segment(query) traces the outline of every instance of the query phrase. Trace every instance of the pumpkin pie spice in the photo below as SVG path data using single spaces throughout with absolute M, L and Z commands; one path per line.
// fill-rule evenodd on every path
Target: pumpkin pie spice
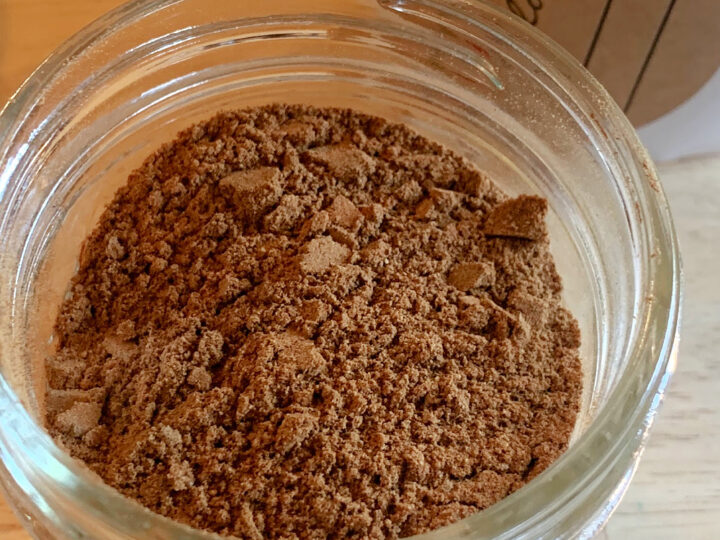
M 220 114 L 186 130 L 147 159 L 118 192 L 83 247 L 78 269 L 57 320 L 58 349 L 47 362 L 46 420 L 49 431 L 62 446 L 120 492 L 156 512 L 195 527 L 242 538 L 398 538 L 438 528 L 490 506 L 531 480 L 566 450 L 578 411 L 582 387 L 578 323 L 561 304 L 561 283 L 548 248 L 545 199 L 532 196 L 510 198 L 462 158 L 400 125 L 349 110 L 276 105 Z

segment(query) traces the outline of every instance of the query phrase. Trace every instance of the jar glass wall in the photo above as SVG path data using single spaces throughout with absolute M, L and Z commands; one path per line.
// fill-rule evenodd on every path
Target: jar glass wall
M 527 24 L 484 4 L 459 1 L 388 0 L 223 2 L 177 0 L 133 2 L 107 15 L 67 42 L 35 72 L 0 114 L 0 448 L 2 484 L 16 508 L 41 538 L 214 538 L 154 514 L 107 487 L 59 449 L 42 429 L 42 361 L 52 349 L 52 324 L 76 263 L 82 242 L 113 195 L 142 160 L 181 129 L 220 110 L 280 102 L 347 107 L 401 122 L 469 159 L 509 193 L 538 193 L 549 199 L 552 250 L 565 286 L 564 299 L 582 325 L 585 387 L 582 409 L 569 451 L 526 486 L 489 509 L 427 536 L 431 538 L 524 538 L 588 536 L 606 521 L 630 480 L 674 363 L 679 306 L 679 255 L 668 209 L 651 164 L 629 123 L 608 95 L 575 60 Z

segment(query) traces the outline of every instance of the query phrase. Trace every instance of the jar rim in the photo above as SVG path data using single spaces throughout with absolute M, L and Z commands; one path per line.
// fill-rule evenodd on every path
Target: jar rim
M 582 501 L 580 494 L 590 489 L 605 467 L 627 483 L 635 467 L 632 457 L 641 448 L 674 367 L 681 298 L 681 267 L 677 241 L 668 204 L 658 182 L 654 167 L 631 125 L 605 90 L 572 56 L 537 29 L 489 4 L 468 5 L 462 1 L 420 0 L 415 3 L 442 18 L 444 25 L 462 27 L 467 33 L 480 26 L 524 54 L 548 77 L 572 86 L 573 99 L 591 103 L 605 114 L 597 120 L 599 129 L 613 134 L 613 144 L 635 173 L 626 179 L 641 197 L 641 222 L 643 250 L 651 254 L 647 261 L 645 294 L 649 300 L 635 316 L 645 322 L 626 352 L 632 368 L 618 382 L 601 413 L 565 453 L 533 481 L 489 508 L 442 529 L 424 534 L 422 538 L 438 538 L 453 534 L 466 534 L 469 528 L 483 530 L 483 525 L 492 521 L 503 524 L 504 530 L 496 531 L 501 538 L 536 537 L 547 515 L 573 511 Z M 39 67 L 12 97 L 0 114 L 0 198 L 12 190 L 11 176 L 22 156 L 9 150 L 20 127 L 30 116 L 34 103 L 42 97 L 45 88 L 64 72 L 69 61 L 110 34 L 119 32 L 155 12 L 183 2 L 179 0 L 136 0 L 106 14 L 70 38 Z M 217 535 L 193 528 L 152 512 L 101 482 L 57 446 L 24 408 L 4 377 L 0 374 L 0 390 L 16 413 L 37 431 L 32 439 L 0 430 L 0 446 L 33 447 L 27 458 L 42 466 L 60 469 L 67 485 L 82 485 L 87 496 L 105 498 L 115 511 L 95 514 L 97 518 L 109 523 L 118 522 L 118 517 L 142 511 L 151 526 L 161 528 L 177 538 L 222 538 Z M 594 514 L 576 532 L 600 527 L 609 516 L 622 494 L 622 490 L 609 506 Z M 596 455 L 599 448 L 605 450 L 602 458 L 590 468 L 586 458 L 591 448 Z M 5 213 L 0 199 L 0 230 L 4 229 Z M 552 494 L 553 498 L 542 505 L 536 504 L 543 494 Z M 378 0 L 385 7 L 398 2 Z

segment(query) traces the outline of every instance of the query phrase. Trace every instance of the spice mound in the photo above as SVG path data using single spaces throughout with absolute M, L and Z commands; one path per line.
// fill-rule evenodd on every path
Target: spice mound
M 58 351 L 47 361 L 46 422 L 52 437 L 111 486 L 155 512 L 195 527 L 241 538 L 397 538 L 431 530 L 487 508 L 531 480 L 565 451 L 577 416 L 582 388 L 578 324 L 561 303 L 561 283 L 549 251 L 545 200 L 535 196 L 507 197 L 484 175 L 457 155 L 397 124 L 349 110 L 277 105 L 219 114 L 184 131 L 131 174 L 83 245 L 77 272 L 57 318 Z

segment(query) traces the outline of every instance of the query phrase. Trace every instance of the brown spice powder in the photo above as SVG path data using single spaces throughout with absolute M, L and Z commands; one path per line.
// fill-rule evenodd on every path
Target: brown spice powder
M 79 269 L 57 321 L 58 351 L 48 362 L 47 423 L 51 435 L 113 487 L 156 512 L 199 528 L 244 538 L 396 538 L 440 527 L 492 505 L 536 476 L 565 450 L 577 416 L 581 391 L 578 325 L 560 303 L 561 283 L 548 250 L 544 199 L 527 196 L 509 199 L 486 178 L 454 154 L 401 126 L 348 110 L 278 105 L 222 114 L 183 132 L 146 161 L 119 191 L 84 246 Z

